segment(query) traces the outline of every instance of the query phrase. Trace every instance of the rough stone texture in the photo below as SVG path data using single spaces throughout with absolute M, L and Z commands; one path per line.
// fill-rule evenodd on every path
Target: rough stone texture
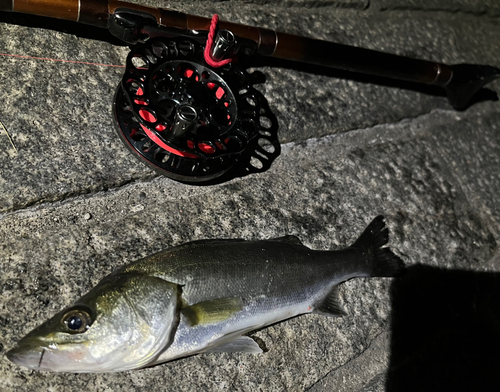
M 370 7 L 380 10 L 421 10 L 433 12 L 438 11 L 473 14 L 479 16 L 487 16 L 498 17 L 500 14 L 500 4 L 495 0 L 370 0 Z
M 370 0 L 229 0 L 233 3 L 238 3 L 275 6 L 286 7 L 315 8 L 320 8 L 324 7 L 344 9 L 358 9 L 362 10 L 367 9 L 370 5 Z M 149 1 L 149 3 L 156 5 L 159 2 Z M 223 2 L 228 0 L 219 0 L 219 1 Z
M 390 339 L 388 337 L 388 333 L 383 332 L 372 340 L 364 351 L 338 368 L 334 369 L 310 388 L 310 392 L 336 391 L 340 392 L 357 390 L 362 391 L 383 391 L 385 383 L 385 372 L 388 365 L 388 359 Z M 367 369 L 366 362 L 374 364 Z
M 500 187 L 500 119 L 497 114 L 481 117 L 479 124 L 465 119 L 460 122 L 460 126 L 452 129 L 445 127 L 437 131 L 445 137 L 436 137 L 436 142 L 443 157 L 467 197 L 473 204 L 478 206 L 485 221 L 492 221 L 492 225 L 500 223 L 500 207 L 497 201 Z M 496 241 L 500 240 L 500 233 L 493 231 Z M 479 177 L 478 173 L 483 173 Z
M 500 103 L 482 102 L 461 113 L 452 111 L 444 98 L 392 86 L 375 85 L 366 80 L 354 80 L 288 69 L 267 67 L 259 68 L 268 78 L 262 89 L 280 122 L 281 154 L 269 171 L 213 186 L 193 187 L 155 176 L 126 152 L 112 130 L 111 101 L 121 70 L 109 67 L 4 57 L 1 69 L 3 109 L 1 117 L 19 152 L 13 150 L 4 132 L 0 130 L 0 308 L 0 391 L 76 390 L 101 391 L 131 390 L 227 391 L 385 391 L 405 366 L 394 367 L 394 342 L 405 334 L 392 313 L 394 303 L 403 308 L 392 279 L 355 279 L 341 286 L 341 297 L 349 316 L 334 320 L 314 315 L 299 317 L 256 332 L 269 351 L 263 355 L 225 354 L 199 355 L 148 369 L 115 374 L 93 375 L 52 374 L 29 371 L 11 364 L 3 355 L 25 333 L 90 288 L 117 267 L 167 247 L 202 238 L 269 238 L 293 233 L 314 249 L 337 249 L 352 243 L 374 215 L 385 213 L 391 233 L 390 247 L 410 265 L 495 273 L 500 270 L 500 212 L 497 201 L 500 190 Z M 373 1 L 368 9 L 345 10 L 332 7 L 304 9 L 236 2 L 210 3 L 196 1 L 161 5 L 206 16 L 216 11 L 226 19 L 418 57 L 453 62 L 477 62 L 500 66 L 497 22 L 492 18 L 462 13 L 429 13 L 413 11 L 377 12 Z M 3 24 L 0 28 L 0 53 L 6 53 L 121 65 L 127 49 L 57 32 Z M 417 364 L 419 355 L 412 353 L 406 363 Z M 498 93 L 500 85 L 497 81 L 489 86 Z M 433 318 L 439 316 L 439 309 L 433 308 Z M 424 323 L 420 330 L 433 329 Z

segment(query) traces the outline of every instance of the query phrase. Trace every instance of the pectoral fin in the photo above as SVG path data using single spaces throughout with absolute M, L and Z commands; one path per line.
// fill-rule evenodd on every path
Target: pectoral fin
M 346 313 L 341 304 L 339 295 L 338 286 L 335 286 L 330 292 L 324 300 L 318 304 L 315 308 L 314 313 L 323 315 L 331 317 L 339 317 L 347 314 Z
M 186 318 L 188 324 L 192 326 L 210 324 L 224 321 L 243 309 L 243 305 L 240 298 L 223 298 L 196 303 L 181 310 L 182 315 Z
M 207 353 L 224 352 L 240 352 L 256 354 L 262 353 L 263 351 L 257 343 L 251 338 L 247 336 L 240 336 L 231 341 L 218 346 L 212 348 L 206 351 Z

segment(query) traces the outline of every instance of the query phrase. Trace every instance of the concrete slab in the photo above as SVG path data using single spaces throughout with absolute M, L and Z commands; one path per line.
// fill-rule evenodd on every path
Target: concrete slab
M 268 82 L 261 88 L 279 118 L 282 152 L 269 171 L 212 186 L 193 187 L 156 176 L 130 156 L 113 133 L 109 106 L 121 69 L 110 67 L 3 57 L 2 80 L 10 81 L 1 92 L 5 105 L 0 117 L 19 151 L 15 153 L 4 133 L 0 132 L 0 355 L 4 354 L 22 335 L 85 292 L 115 268 L 170 246 L 201 238 L 270 238 L 294 233 L 313 249 L 337 249 L 352 243 L 374 215 L 385 213 L 391 233 L 390 246 L 409 264 L 475 271 L 498 271 L 500 215 L 496 201 L 500 188 L 499 168 L 500 152 L 499 128 L 500 106 L 497 102 L 482 102 L 461 113 L 451 110 L 443 98 L 394 86 L 371 85 L 368 80 L 353 80 L 332 75 L 310 75 L 303 70 L 263 67 Z M 225 354 L 200 355 L 148 369 L 114 374 L 92 375 L 53 374 L 27 371 L 0 357 L 0 390 L 59 390 L 83 388 L 90 391 L 172 389 L 183 391 L 199 390 L 292 391 L 385 391 L 391 353 L 391 279 L 356 279 L 341 286 L 341 296 L 349 316 L 334 320 L 314 315 L 298 317 L 255 333 L 269 350 L 265 355 Z M 451 61 L 467 61 L 500 65 L 497 23 L 493 19 L 466 14 L 433 14 L 409 11 L 378 13 L 371 8 L 360 10 L 284 8 L 256 4 L 184 2 L 177 9 L 205 15 L 218 11 L 224 18 L 398 53 Z M 18 26 L 0 25 L 0 52 L 119 65 L 127 49 L 60 33 Z M 490 86 L 499 92 L 498 81 Z

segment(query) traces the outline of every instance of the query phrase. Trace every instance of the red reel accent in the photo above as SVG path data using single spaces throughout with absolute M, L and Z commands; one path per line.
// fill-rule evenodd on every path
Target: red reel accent
M 178 156 L 197 159 L 198 158 L 199 158 L 197 155 L 177 150 L 171 147 L 165 143 L 159 138 L 150 130 L 145 126 L 141 124 L 142 129 L 143 129 L 150 139 L 156 144 L 167 151 L 172 153 Z

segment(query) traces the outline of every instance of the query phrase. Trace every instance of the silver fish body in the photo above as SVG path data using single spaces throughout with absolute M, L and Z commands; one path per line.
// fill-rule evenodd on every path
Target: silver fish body
M 388 242 L 388 233 L 382 217 L 376 217 L 352 247 L 338 251 L 315 251 L 304 246 L 297 237 L 291 236 L 264 241 L 222 240 L 208 240 L 192 242 L 166 250 L 121 268 L 106 277 L 86 295 L 28 334 L 7 355 L 12 361 L 34 369 L 54 371 L 91 372 L 122 371 L 156 364 L 197 353 L 221 351 L 258 353 L 262 351 L 256 342 L 245 334 L 266 326 L 301 314 L 314 312 L 331 316 L 338 316 L 344 314 L 338 300 L 337 285 L 353 277 L 370 276 L 393 276 L 403 268 L 403 262 L 387 248 L 381 247 Z

